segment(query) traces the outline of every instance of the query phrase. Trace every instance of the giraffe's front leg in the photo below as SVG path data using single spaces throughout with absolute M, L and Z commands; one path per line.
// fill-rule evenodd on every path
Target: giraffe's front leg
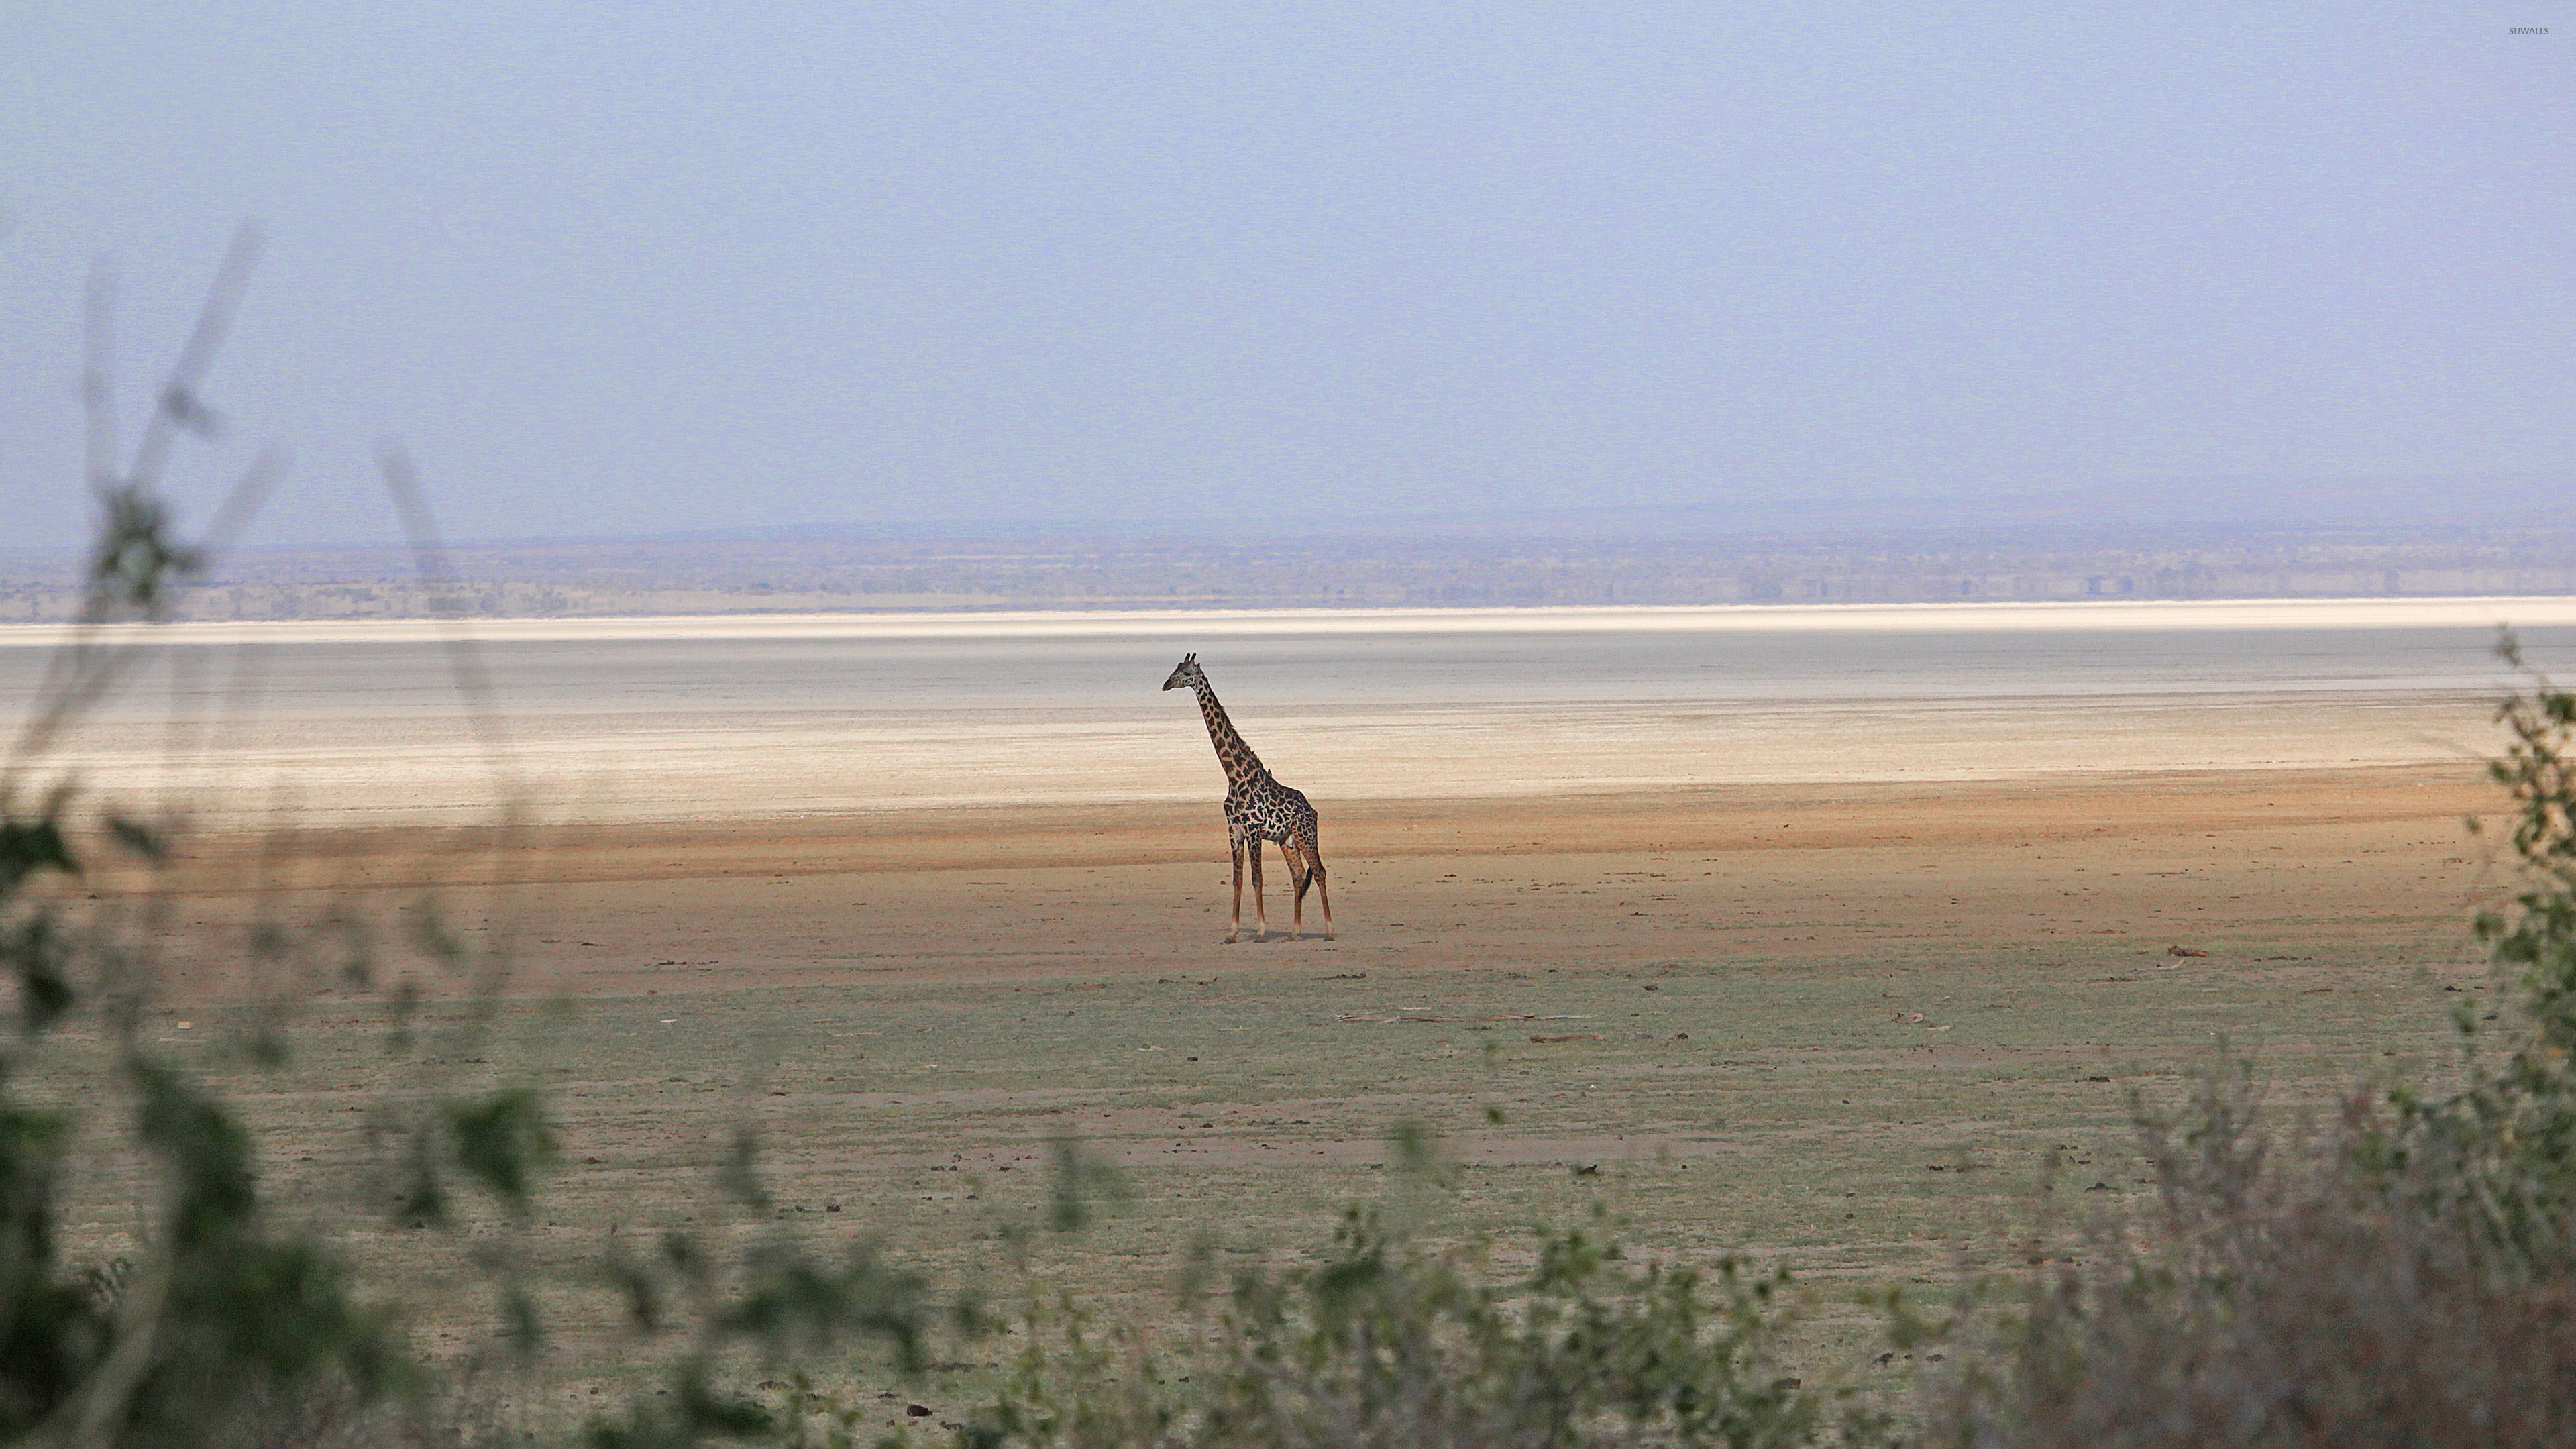
M 1233 870 L 1232 924 L 1224 944 L 1235 944 L 1240 937 L 1241 898 L 1243 893 L 1245 866 L 1245 848 L 1243 836 L 1238 833 L 1230 840 Z
M 1263 840 L 1258 833 L 1250 833 L 1247 837 L 1246 847 L 1249 857 L 1252 886 L 1256 905 L 1256 941 L 1267 940 L 1266 914 L 1266 901 L 1263 885 Z

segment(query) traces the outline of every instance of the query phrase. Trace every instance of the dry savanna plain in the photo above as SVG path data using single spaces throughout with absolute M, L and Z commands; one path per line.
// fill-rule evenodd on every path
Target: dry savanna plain
M 2495 995 L 2466 920 L 2510 880 L 2463 819 L 2500 805 L 2479 766 L 2506 675 L 2481 651 L 2510 619 L 2544 663 L 2576 643 L 2565 600 L 2217 612 L 2165 604 L 2117 612 L 1550 611 L 1525 618 L 1154 617 L 1058 624 L 569 626 L 484 641 L 493 711 L 433 707 L 446 654 L 432 636 L 211 635 L 158 656 L 120 727 L 63 751 L 59 768 L 194 819 L 169 870 L 94 876 L 70 892 L 155 964 L 155 1039 L 240 1092 L 265 1144 L 264 1189 L 409 1297 L 425 1344 L 464 1357 L 494 1336 L 476 1251 L 542 1291 L 558 1332 L 523 1408 L 573 1414 L 650 1373 L 586 1263 L 669 1230 L 860 1241 L 1001 1302 L 1068 1289 L 1113 1319 L 1164 1321 L 1187 1258 L 1279 1263 L 1316 1250 L 1355 1201 L 1514 1263 L 1534 1227 L 1609 1214 L 1636 1255 L 1703 1264 L 1733 1251 L 1792 1268 L 1811 1291 L 1805 1371 L 1896 1384 L 1856 1291 L 1895 1284 L 1929 1298 L 2150 1187 L 2129 1136 L 2135 1110 L 2176 1104 L 2224 1044 L 2258 1061 L 2274 1106 L 2290 1116 L 2399 1075 L 2437 1082 L 2455 1061 L 2454 1006 Z M 377 1108 L 389 1096 L 518 1081 L 545 1089 L 562 1151 L 529 1218 L 480 1209 L 444 1231 L 399 1222 Z M 1220 775 L 1189 699 L 1153 687 L 1193 647 L 1252 745 L 1322 810 L 1337 936 L 1294 935 L 1274 855 L 1269 936 L 1229 946 Z M 930 1430 L 985 1391 L 1008 1344 L 949 1345 L 924 1380 L 853 1359 L 834 1387 L 928 1406 Z M 1128 1194 L 1080 1234 L 1023 1233 L 1049 1194 L 1051 1143 L 1069 1139 L 1118 1166 Z M 117 1250 L 127 1168 L 102 1157 L 80 1185 L 77 1251 Z M 767 1206 L 731 1206 L 717 1172 L 741 1128 L 757 1132 Z M 75 1032 L 46 1086 L 79 1103 L 102 1088 Z M 1389 1133 L 1435 1134 L 1444 1172 L 1401 1171 Z M 293 1048 L 284 1066 L 250 1066 L 239 1042 L 279 1019 Z M 432 916 L 467 949 L 442 963 L 404 944 Z M 0 654 L 0 685 L 35 691 L 35 642 Z M 264 922 L 305 943 L 254 965 L 241 944 Z M 342 975 L 358 919 L 372 922 L 370 984 Z

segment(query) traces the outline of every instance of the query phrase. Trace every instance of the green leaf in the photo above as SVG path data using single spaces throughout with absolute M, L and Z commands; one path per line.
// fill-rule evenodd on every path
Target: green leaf
M 531 1087 L 502 1088 L 485 1096 L 449 1103 L 446 1111 L 457 1167 L 517 1212 L 527 1211 L 537 1174 L 554 1162 L 558 1150 L 555 1136 L 545 1117 L 541 1096 Z
M 57 823 L 50 818 L 30 821 L 0 821 L 0 891 L 10 891 L 40 871 L 50 870 L 76 876 L 81 870 Z
M 72 947 L 60 934 L 57 921 L 50 915 L 36 915 L 16 923 L 0 934 L 0 953 L 20 982 L 21 1032 L 29 1037 L 43 1033 L 75 1005 L 76 994 L 68 979 Z
M 761 1184 L 757 1170 L 759 1141 L 757 1132 L 748 1126 L 736 1128 L 731 1140 L 727 1156 L 718 1171 L 718 1184 L 726 1195 L 740 1205 L 752 1211 L 765 1212 L 771 1208 L 772 1200 Z
M 1123 1177 L 1116 1166 L 1067 1135 L 1049 1140 L 1051 1176 L 1048 1224 L 1059 1234 L 1079 1231 L 1091 1224 L 1095 1200 L 1124 1204 L 1130 1196 Z
M 168 853 L 167 844 L 159 834 L 148 827 L 120 815 L 109 815 L 105 822 L 112 837 L 122 846 L 136 856 L 157 865 L 165 861 Z

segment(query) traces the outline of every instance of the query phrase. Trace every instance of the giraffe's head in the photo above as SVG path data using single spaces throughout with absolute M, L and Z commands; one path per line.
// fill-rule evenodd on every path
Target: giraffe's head
M 1193 688 L 1204 682 L 1204 676 L 1196 660 L 1197 655 L 1193 651 L 1176 666 L 1161 688 L 1166 691 L 1176 688 Z

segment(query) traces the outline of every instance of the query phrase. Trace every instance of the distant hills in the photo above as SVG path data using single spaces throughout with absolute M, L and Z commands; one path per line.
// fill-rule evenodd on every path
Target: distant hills
M 2159 525 L 2262 530 L 2546 525 L 2566 522 L 2576 510 L 2576 472 L 2516 475 L 2281 477 L 2225 475 L 2154 477 L 2011 490 L 1729 497 L 1721 486 L 1688 503 L 1575 508 L 1382 513 L 1335 518 L 1046 518 L 795 524 L 596 538 L 519 541 L 669 544 L 760 542 L 863 542 L 1051 538 L 1398 537 L 1554 535 L 1611 538 L 1762 536 L 1888 531 L 2128 531 Z
M 451 609 L 478 616 L 910 610 L 1543 605 L 2576 594 L 2576 474 L 2514 477 L 2342 479 L 2177 478 L 1953 497 L 1919 493 L 1873 498 L 1716 498 L 1687 506 L 1396 514 L 1288 526 L 1203 520 L 1044 520 L 792 525 L 632 537 L 463 541 L 447 548 L 452 580 L 423 580 L 408 547 L 244 549 L 223 560 L 187 606 L 198 615 L 229 618 L 400 617 Z M 78 606 L 74 557 L 25 552 L 0 556 L 0 621 L 67 618 Z

